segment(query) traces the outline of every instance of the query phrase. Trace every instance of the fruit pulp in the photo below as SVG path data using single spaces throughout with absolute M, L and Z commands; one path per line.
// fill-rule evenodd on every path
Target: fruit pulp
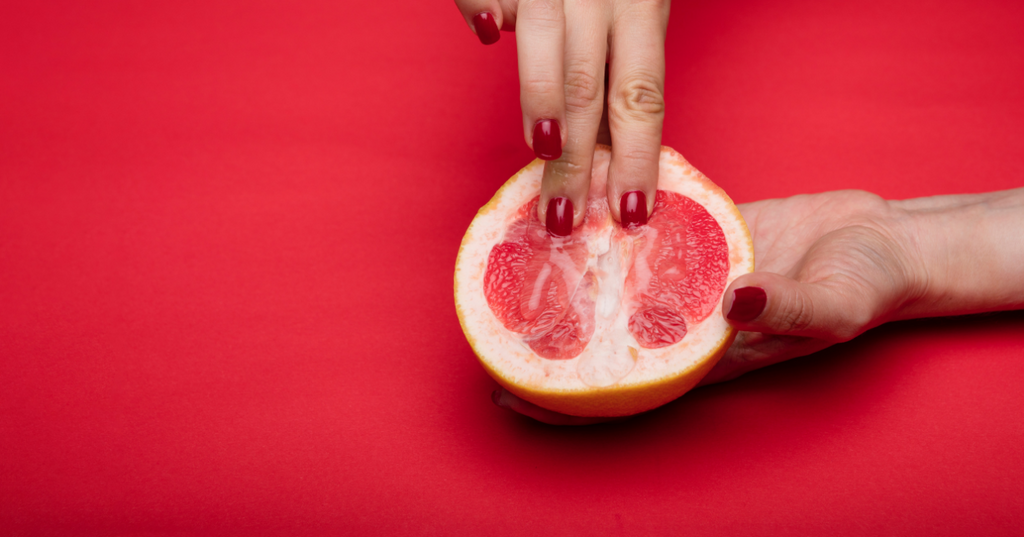
M 550 360 L 569 360 L 581 354 L 597 331 L 608 332 L 613 354 L 631 354 L 634 362 L 639 348 L 653 349 L 670 346 L 686 338 L 687 327 L 701 322 L 713 311 L 724 290 L 729 270 L 729 251 L 725 236 L 718 222 L 702 206 L 683 194 L 659 190 L 647 225 L 625 230 L 611 218 L 604 196 L 589 199 L 585 221 L 567 237 L 551 236 L 536 216 L 537 196 L 522 206 L 506 228 L 503 239 L 491 249 L 484 278 L 484 293 L 489 307 L 501 324 L 537 355 Z

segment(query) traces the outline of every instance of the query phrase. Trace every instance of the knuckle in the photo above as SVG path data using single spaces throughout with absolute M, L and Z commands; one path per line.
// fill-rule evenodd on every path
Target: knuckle
M 662 86 L 659 77 L 649 73 L 641 73 L 630 74 L 620 85 L 610 110 L 617 114 L 632 117 L 661 117 L 664 112 L 664 98 Z
M 562 90 L 553 80 L 540 78 L 529 79 L 524 80 L 521 86 L 522 98 L 524 103 L 528 100 L 536 98 L 543 98 L 557 95 L 557 92 Z
M 651 14 L 663 14 L 667 15 L 668 8 L 671 0 L 620 0 L 617 6 L 621 13 L 632 13 L 649 18 Z
M 560 6 L 560 3 L 555 0 L 529 0 L 520 2 L 518 13 L 520 18 L 524 20 L 528 20 L 533 24 L 539 24 L 543 26 L 561 24 L 563 13 Z
M 790 297 L 784 304 L 778 320 L 778 329 L 784 333 L 799 333 L 807 331 L 813 325 L 814 315 L 814 307 L 813 303 L 805 293 L 793 293 Z
M 592 74 L 585 70 L 580 68 L 571 68 L 566 71 L 565 80 L 566 106 L 571 109 L 587 109 L 594 105 L 599 99 L 602 86 L 602 82 Z
M 625 3 L 625 9 L 634 10 L 640 10 L 645 13 L 656 12 L 664 12 L 669 6 L 670 0 L 627 0 Z
M 657 176 L 658 163 L 660 159 L 660 144 L 651 144 L 649 147 L 638 145 L 633 146 L 621 153 L 621 160 L 628 168 L 636 170 L 645 170 L 652 171 Z

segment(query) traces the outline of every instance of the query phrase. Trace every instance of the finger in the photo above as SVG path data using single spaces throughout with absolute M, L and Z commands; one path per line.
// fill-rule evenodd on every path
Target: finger
M 539 159 L 552 160 L 559 158 L 566 138 L 564 110 L 563 60 L 565 40 L 565 18 L 561 0 L 522 0 L 519 5 L 516 35 L 525 141 L 534 151 Z
M 597 137 L 597 143 L 609 146 L 611 145 L 611 139 L 608 115 L 608 106 L 607 93 L 609 85 L 609 67 L 607 62 L 604 67 L 604 74 L 603 81 L 604 95 L 602 98 L 602 114 Z
M 864 289 L 849 285 L 838 279 L 830 279 L 812 283 L 803 283 L 778 274 L 763 272 L 755 272 L 737 278 L 726 291 L 723 309 L 730 324 L 740 330 L 790 336 L 811 337 L 834 343 L 852 339 L 869 327 L 873 314 L 870 308 L 872 297 L 867 296 Z
M 832 344 L 816 338 L 793 336 L 787 336 L 741 331 L 737 335 L 733 344 L 726 353 L 705 377 L 698 383 L 698 387 L 732 380 L 748 372 L 794 358 L 808 355 L 828 347 Z
M 602 106 L 604 91 L 603 75 L 607 50 L 607 37 L 610 15 L 600 3 L 570 1 L 565 4 L 566 25 L 564 83 L 565 128 L 567 136 L 560 158 L 546 162 L 537 214 L 547 225 L 549 231 L 556 235 L 568 235 L 574 227 L 581 224 L 586 214 L 588 192 L 590 187 L 593 156 L 602 115 Z M 566 210 L 560 219 L 557 212 L 561 204 L 567 204 L 572 210 Z
M 658 177 L 664 109 L 664 45 L 669 5 L 667 0 L 630 4 L 616 15 L 612 28 L 609 100 L 609 119 L 612 142 L 612 157 L 610 165 L 607 194 L 612 217 L 626 225 L 644 225 L 654 205 Z M 624 222 L 622 211 L 628 206 L 633 210 L 627 210 Z M 635 193 L 624 199 L 625 193 Z
M 553 425 L 588 425 L 612 420 L 614 418 L 592 418 L 572 416 L 555 412 L 545 409 L 521 399 L 505 389 L 499 389 L 492 392 L 492 401 L 498 406 L 532 418 L 541 422 Z
M 498 0 L 456 0 L 456 4 L 470 28 L 477 36 L 483 44 L 488 45 L 495 43 L 501 38 L 499 30 L 506 21 L 506 17 Z

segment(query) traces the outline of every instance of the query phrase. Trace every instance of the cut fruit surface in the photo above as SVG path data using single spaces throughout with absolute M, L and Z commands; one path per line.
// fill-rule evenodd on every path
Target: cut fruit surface
M 551 236 L 536 214 L 543 163 L 536 160 L 508 181 L 473 221 L 463 241 L 456 267 L 456 307 L 466 336 L 483 365 L 497 381 L 516 395 L 548 409 L 580 416 L 620 416 L 648 410 L 676 398 L 698 382 L 731 343 L 734 333 L 721 315 L 721 293 L 733 279 L 754 269 L 750 233 L 729 197 L 670 148 L 662 148 L 658 193 L 647 225 L 625 229 L 611 218 L 605 192 L 610 150 L 600 145 L 595 154 L 592 182 L 584 223 L 566 237 Z

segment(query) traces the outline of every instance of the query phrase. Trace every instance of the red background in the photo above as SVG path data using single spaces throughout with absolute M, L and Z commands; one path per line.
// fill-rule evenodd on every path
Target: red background
M 1018 535 L 1024 522 L 1024 313 L 889 324 L 824 352 L 691 393 L 663 408 L 627 422 L 575 429 L 547 427 L 495 407 L 488 400 L 494 385 L 477 363 L 458 326 L 452 299 L 453 267 L 462 232 L 499 185 L 532 157 L 522 140 L 513 33 L 491 48 L 478 44 L 451 2 L 243 2 L 4 2 L 0 10 L 0 534 L 627 534 Z M 1019 2 L 853 2 L 675 1 L 668 38 L 666 144 L 676 148 L 739 201 L 858 187 L 893 198 L 1001 189 L 1024 185 L 1024 5 Z

